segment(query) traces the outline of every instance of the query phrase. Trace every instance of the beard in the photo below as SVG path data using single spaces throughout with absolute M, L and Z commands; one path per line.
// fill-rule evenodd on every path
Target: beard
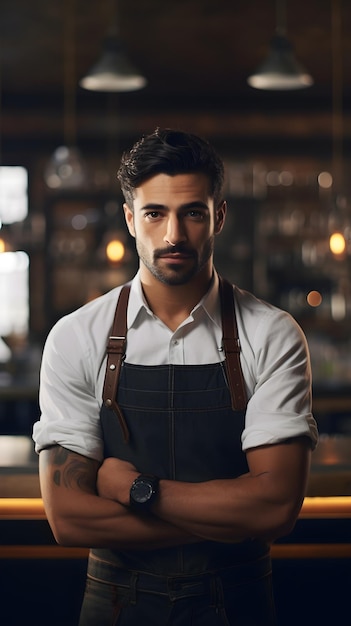
M 139 258 L 155 278 L 164 284 L 172 286 L 182 285 L 187 283 L 198 274 L 199 274 L 213 255 L 214 245 L 214 236 L 211 236 L 205 243 L 200 253 L 181 244 L 161 249 L 155 249 L 151 255 L 141 242 L 136 237 L 136 247 Z M 181 263 L 168 263 L 161 258 L 165 255 L 170 255 L 175 253 L 181 253 L 186 254 L 187 258 Z

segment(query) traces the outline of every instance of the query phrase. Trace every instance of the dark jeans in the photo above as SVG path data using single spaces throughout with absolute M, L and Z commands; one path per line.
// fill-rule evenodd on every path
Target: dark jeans
M 275 626 L 276 622 L 272 594 L 270 557 L 263 557 L 254 563 L 242 564 L 212 573 L 190 576 L 165 577 L 143 572 L 126 572 L 109 563 L 98 560 L 90 560 L 85 594 L 80 619 L 78 626 Z

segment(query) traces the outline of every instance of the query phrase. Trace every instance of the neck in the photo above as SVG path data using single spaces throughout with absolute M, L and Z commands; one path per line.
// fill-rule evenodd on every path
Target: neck
M 206 268 L 206 271 L 202 271 L 187 283 L 180 285 L 169 285 L 161 282 L 151 274 L 147 269 L 145 272 L 143 267 L 140 268 L 140 274 L 143 291 L 149 306 L 155 315 L 174 331 L 189 315 L 195 306 L 208 291 L 211 282 L 213 266 Z

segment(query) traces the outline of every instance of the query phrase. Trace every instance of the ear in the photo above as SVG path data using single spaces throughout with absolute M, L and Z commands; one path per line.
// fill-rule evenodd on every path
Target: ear
M 126 222 L 129 232 L 131 236 L 135 237 L 134 218 L 134 214 L 133 212 L 125 202 L 123 206 L 125 217 Z
M 222 231 L 225 221 L 227 206 L 226 201 L 222 201 L 218 206 L 215 213 L 215 220 L 214 231 L 216 235 L 220 233 Z

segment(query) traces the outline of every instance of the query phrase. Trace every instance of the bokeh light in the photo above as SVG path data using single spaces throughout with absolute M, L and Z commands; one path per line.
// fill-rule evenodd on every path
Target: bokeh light
M 109 261 L 114 262 L 118 262 L 122 260 L 125 254 L 125 248 L 123 244 L 120 240 L 112 240 L 107 244 L 106 249 L 106 255 Z

